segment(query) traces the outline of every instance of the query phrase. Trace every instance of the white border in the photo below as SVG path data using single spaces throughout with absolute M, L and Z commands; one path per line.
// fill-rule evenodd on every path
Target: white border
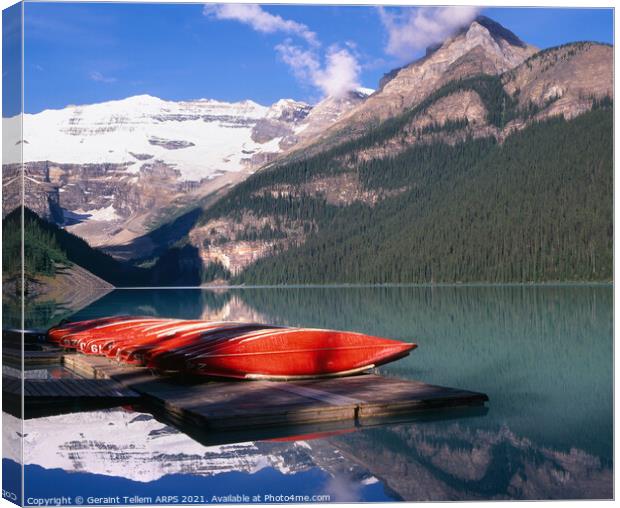
M 551 7 L 592 8 L 596 7 L 607 8 L 615 8 L 617 2 L 596 0 L 592 1 L 584 1 L 566 0 L 562 1 L 552 0 L 536 1 L 512 0 L 504 4 L 498 1 L 482 0 L 471 2 L 460 0 L 453 0 L 443 5 L 478 5 L 485 7 Z M 315 0 L 304 2 L 293 0 L 271 0 L 267 2 L 259 2 L 265 4 L 279 4 L 354 5 L 409 5 L 413 6 L 424 5 L 442 5 L 440 2 L 435 2 L 427 0 L 407 1 L 357 0 Z M 618 428 L 617 412 L 619 399 L 618 392 L 615 388 L 615 370 L 617 349 L 614 347 L 614 471 L 616 471 L 619 457 L 615 439 Z M 618 180 L 614 177 L 614 224 L 619 225 L 620 210 L 616 205 L 618 193 Z M 133 0 L 126 3 L 190 3 L 201 4 L 214 2 L 197 2 L 193 1 L 179 2 L 172 2 L 164 0 Z M 500 506 L 505 503 L 486 501 L 484 502 L 459 502 L 459 504 L 466 503 L 470 506 L 476 506 L 487 507 Z M 591 501 L 551 501 L 556 504 L 560 503 L 578 507 L 590 505 Z M 614 168 L 618 166 L 618 139 L 614 136 Z M 614 283 L 614 316 L 618 315 L 620 307 L 620 302 L 616 297 L 616 289 Z M 614 240 L 614 274 L 618 272 L 619 261 Z M 414 503 L 384 503 L 372 504 L 377 505 L 400 507 Z M 0 0 L 0 5 L 4 9 L 16 3 L 12 0 Z M 511 501 L 509 506 L 523 506 L 527 503 L 542 501 Z M 618 479 L 618 475 L 614 475 L 614 493 L 619 492 L 620 483 Z M 620 114 L 618 108 L 614 107 L 614 132 Z M 598 501 L 595 506 L 605 506 L 616 503 L 615 501 Z M 0 508 L 16 506 L 3 499 L 0 502 Z M 260 3 L 235 0 L 226 0 L 226 3 Z M 614 70 L 618 64 L 618 54 L 614 50 Z M 614 97 L 618 97 L 618 84 L 614 80 Z M 439 506 L 444 503 L 427 502 L 424 506 Z M 339 506 L 357 506 L 359 505 L 341 502 Z M 614 13 L 614 35 L 617 27 L 616 17 Z M 617 333 L 614 320 L 614 346 Z M 105 0 L 109 2 L 123 2 L 126 0 Z M 22 73 L 22 87 L 26 77 Z M 308 505 L 285 505 L 303 507 Z M 71 2 L 76 0 L 60 0 L 66 2 Z M 0 94 L 2 85 L 0 81 Z M 273 505 L 259 505 L 263 506 L 275 506 Z

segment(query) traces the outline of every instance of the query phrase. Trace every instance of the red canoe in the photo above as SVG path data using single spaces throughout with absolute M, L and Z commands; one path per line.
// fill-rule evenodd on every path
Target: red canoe
M 133 323 L 129 326 L 125 326 L 119 329 L 113 329 L 112 333 L 108 332 L 91 337 L 83 337 L 78 343 L 79 349 L 86 354 L 105 355 L 109 354 L 111 350 L 114 350 L 123 344 L 146 340 L 155 334 L 156 330 L 177 327 L 186 322 L 176 319 L 155 320 L 157 321 L 149 320 Z
M 201 375 L 254 379 L 298 379 L 323 376 L 341 376 L 360 372 L 404 357 L 417 346 L 413 344 L 356 333 L 313 329 L 287 329 L 252 335 L 230 343 L 224 343 L 200 354 L 196 354 L 187 360 L 187 370 Z
M 151 358 L 160 355 L 169 353 L 173 350 L 180 348 L 194 345 L 214 329 L 221 328 L 229 329 L 233 325 L 229 324 L 227 327 L 225 323 L 215 323 L 203 329 L 181 332 L 177 333 L 172 336 L 164 337 L 158 341 L 136 344 L 119 347 L 113 356 L 110 351 L 107 356 L 121 362 L 139 365 L 146 365 Z
M 128 333 L 145 330 L 154 325 L 172 321 L 168 319 L 149 318 L 147 319 L 132 320 L 116 325 L 111 325 L 99 328 L 93 333 L 83 331 L 69 338 L 75 343 L 75 348 L 85 354 L 90 354 L 101 355 L 105 354 L 106 349 L 120 340 Z

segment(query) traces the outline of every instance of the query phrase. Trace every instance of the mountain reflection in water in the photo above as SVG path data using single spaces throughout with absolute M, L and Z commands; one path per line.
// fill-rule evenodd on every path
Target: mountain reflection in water
M 609 498 L 613 495 L 612 454 L 613 430 L 612 407 L 613 374 L 612 311 L 612 286 L 532 286 L 256 288 L 221 290 L 116 290 L 78 313 L 76 319 L 115 313 L 132 313 L 208 319 L 234 319 L 351 330 L 419 343 L 419 348 L 408 357 L 379 369 L 384 374 L 484 392 L 491 398 L 487 415 L 446 421 L 393 424 L 309 441 L 253 442 L 234 446 L 234 460 L 225 467 L 256 475 L 258 457 L 280 474 L 272 487 L 276 491 L 301 470 L 317 470 L 326 475 L 319 491 L 329 483 L 338 491 L 356 492 L 357 500 L 376 500 L 380 497 L 419 500 Z M 222 447 L 214 454 L 175 429 L 165 428 L 185 445 L 174 445 L 179 461 L 173 460 L 150 432 L 111 432 L 110 437 L 125 439 L 120 449 L 108 448 L 106 434 L 86 445 L 77 435 L 32 453 L 32 463 L 50 469 L 126 476 L 142 470 L 146 476 L 141 481 L 158 481 L 148 474 L 215 475 L 222 460 Z M 121 466 L 106 472 L 85 456 L 106 462 L 106 454 L 117 457 Z M 28 420 L 27 426 L 50 425 L 45 418 Z M 145 455 L 137 451 L 149 438 L 152 449 Z M 104 413 L 81 413 L 82 418 L 97 420 Z M 202 448 L 185 452 L 187 442 Z M 65 443 L 78 443 L 70 453 Z M 369 486 L 380 485 L 381 496 Z M 141 463 L 141 469 L 128 464 Z M 102 430 L 103 423 L 92 423 Z

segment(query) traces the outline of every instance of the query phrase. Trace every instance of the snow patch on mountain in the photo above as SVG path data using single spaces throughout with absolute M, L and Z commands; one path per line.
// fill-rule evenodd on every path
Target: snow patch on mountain
M 247 157 L 244 152 L 260 153 L 279 152 L 278 140 L 261 143 L 255 142 L 251 136 L 253 128 L 260 119 L 275 118 L 294 127 L 305 118 L 311 107 L 304 103 L 287 99 L 279 101 L 269 108 L 249 100 L 233 103 L 204 99 L 176 102 L 163 100 L 146 94 L 125 99 L 83 106 L 72 106 L 62 109 L 24 115 L 24 162 L 49 160 L 58 163 L 87 164 L 100 163 L 127 164 L 127 172 L 138 173 L 145 160 L 162 162 L 179 171 L 182 180 L 199 181 L 221 171 L 239 171 L 247 167 Z
M 111 221 L 120 220 L 121 218 L 117 213 L 112 204 L 108 206 L 103 208 L 88 210 L 83 210 L 79 209 L 75 211 L 76 214 L 85 215 L 87 220 L 107 221 Z

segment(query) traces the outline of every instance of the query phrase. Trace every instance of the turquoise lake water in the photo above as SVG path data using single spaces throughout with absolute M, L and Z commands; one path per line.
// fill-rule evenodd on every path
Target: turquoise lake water
M 484 392 L 490 397 L 487 410 L 437 415 L 421 420 L 330 432 L 315 439 L 254 440 L 215 445 L 159 422 L 141 408 L 122 408 L 30 419 L 25 426 L 31 433 L 33 452 L 27 461 L 26 495 L 76 494 L 80 484 L 97 486 L 105 474 L 107 488 L 116 485 L 124 492 L 210 495 L 243 492 L 250 496 L 267 493 L 329 495 L 331 501 L 522 499 L 612 498 L 613 490 L 613 291 L 612 286 L 483 286 L 276 288 L 133 290 L 116 290 L 74 315 L 76 319 L 119 313 L 225 320 L 251 320 L 278 324 L 351 330 L 418 343 L 419 347 L 410 356 L 378 370 L 386 375 Z M 83 428 L 101 429 L 98 444 L 85 432 L 66 430 L 68 418 L 78 418 Z M 57 426 L 67 434 L 44 445 L 36 440 Z M 124 425 L 124 434 L 110 431 Z

